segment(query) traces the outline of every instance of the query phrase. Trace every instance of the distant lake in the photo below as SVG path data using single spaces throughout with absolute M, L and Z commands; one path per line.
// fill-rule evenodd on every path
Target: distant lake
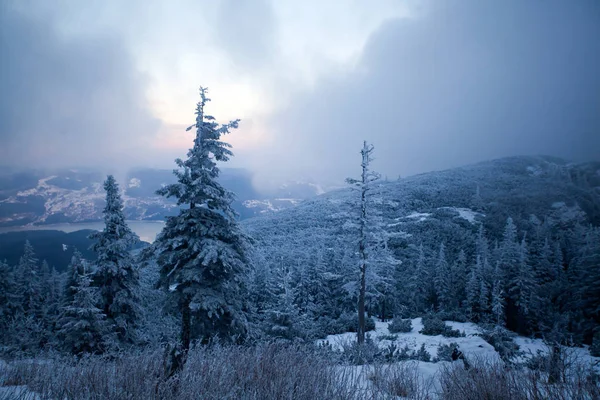
M 103 222 L 86 222 L 82 223 L 65 223 L 42 225 L 19 227 L 0 227 L 0 233 L 19 231 L 36 230 L 58 230 L 68 233 L 80 230 L 88 229 L 93 230 L 101 230 L 105 227 Z M 142 241 L 153 242 L 158 234 L 165 225 L 164 221 L 127 221 L 130 228 L 139 236 Z

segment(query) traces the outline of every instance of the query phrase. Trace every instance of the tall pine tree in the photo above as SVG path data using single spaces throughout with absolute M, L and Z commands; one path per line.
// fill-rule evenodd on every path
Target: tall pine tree
M 195 337 L 207 342 L 213 335 L 232 342 L 241 339 L 247 332 L 247 323 L 242 296 L 243 287 L 248 264 L 249 242 L 238 226 L 232 204 L 235 196 L 217 181 L 220 171 L 216 163 L 228 161 L 232 153 L 229 145 L 221 140 L 221 136 L 238 127 L 238 119 L 222 126 L 215 122 L 213 117 L 205 113 L 205 107 L 208 100 L 206 88 L 200 88 L 201 99 L 196 108 L 196 123 L 187 129 L 196 128 L 196 135 L 193 146 L 189 151 L 186 160 L 177 159 L 178 170 L 173 171 L 179 182 L 161 188 L 157 193 L 167 197 L 174 197 L 181 208 L 178 215 L 167 218 L 166 225 L 153 244 L 158 255 L 157 262 L 161 269 L 159 284 L 176 300 L 182 319 L 181 341 L 185 351 L 189 348 L 190 342 Z

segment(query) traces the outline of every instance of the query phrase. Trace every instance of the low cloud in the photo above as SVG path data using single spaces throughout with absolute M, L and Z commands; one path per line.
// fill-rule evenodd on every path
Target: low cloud
M 297 96 L 286 109 L 270 118 L 268 126 L 272 144 L 255 161 L 255 168 L 265 180 L 291 175 L 337 179 L 360 173 L 359 151 L 364 138 L 376 146 L 374 168 L 393 177 L 446 168 L 498 157 L 523 154 L 549 154 L 576 160 L 600 159 L 600 41 L 593 39 L 600 37 L 600 7 L 597 2 L 450 1 L 432 3 L 413 18 L 390 20 L 371 36 L 356 67 L 351 71 L 321 80 L 313 90 Z
M 51 18 L 40 18 L 17 11 L 10 2 L 2 4 L 0 15 L 0 53 L 2 57 L 0 70 L 0 163 L 24 166 L 69 166 L 134 165 L 149 159 L 148 148 L 160 125 L 147 108 L 144 77 L 135 70 L 130 56 L 117 37 L 108 34 L 98 35 L 64 36 L 57 31 Z

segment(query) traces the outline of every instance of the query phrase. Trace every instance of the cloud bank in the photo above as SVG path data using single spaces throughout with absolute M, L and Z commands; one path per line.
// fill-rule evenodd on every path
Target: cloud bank
M 0 52 L 2 59 L 0 67 L 0 159 L 5 164 L 21 166 L 54 165 L 88 166 L 111 165 L 133 165 L 147 159 L 148 144 L 159 129 L 161 123 L 148 111 L 144 90 L 144 77 L 135 70 L 130 56 L 117 37 L 108 34 L 88 36 L 64 37 L 56 29 L 51 19 L 39 18 L 21 13 L 5 1 L 0 7 Z
M 271 117 L 268 124 L 273 143 L 257 161 L 256 167 L 265 178 L 272 174 L 339 178 L 360 173 L 359 151 L 364 138 L 375 145 L 375 168 L 392 177 L 451 167 L 493 158 L 523 154 L 548 154 L 579 160 L 600 159 L 600 41 L 592 38 L 600 38 L 600 4 L 593 1 L 570 2 L 564 1 L 527 2 L 515 1 L 450 1 L 431 3 L 413 18 L 390 20 L 370 37 L 355 69 L 320 80 L 314 89 L 296 97 L 288 108 Z

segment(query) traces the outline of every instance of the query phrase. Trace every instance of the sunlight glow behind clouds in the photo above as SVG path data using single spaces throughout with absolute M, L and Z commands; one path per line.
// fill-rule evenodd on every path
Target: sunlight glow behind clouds
M 130 166 L 173 167 L 172 158 L 184 156 L 194 134 L 182 130 L 193 123 L 199 85 L 208 86 L 212 100 L 207 111 L 222 123 L 241 117 L 240 129 L 228 138 L 237 154 L 230 165 L 250 168 L 269 179 L 329 175 L 338 178 L 351 175 L 362 138 L 375 142 L 378 168 L 392 176 L 454 166 L 503 155 L 542 153 L 567 157 L 590 156 L 600 136 L 598 114 L 600 86 L 600 49 L 595 37 L 600 36 L 600 6 L 592 0 L 574 3 L 558 0 L 539 2 L 468 0 L 454 1 L 378 0 L 374 1 L 188 0 L 83 0 L 8 0 L 0 4 L 6 23 L 4 36 L 12 39 L 1 44 L 15 54 L 6 65 L 12 77 L 1 81 L 5 131 L 0 132 L 0 156 L 9 163 L 34 157 L 39 165 L 85 163 Z M 47 157 L 36 157 L 47 149 L 54 149 Z

